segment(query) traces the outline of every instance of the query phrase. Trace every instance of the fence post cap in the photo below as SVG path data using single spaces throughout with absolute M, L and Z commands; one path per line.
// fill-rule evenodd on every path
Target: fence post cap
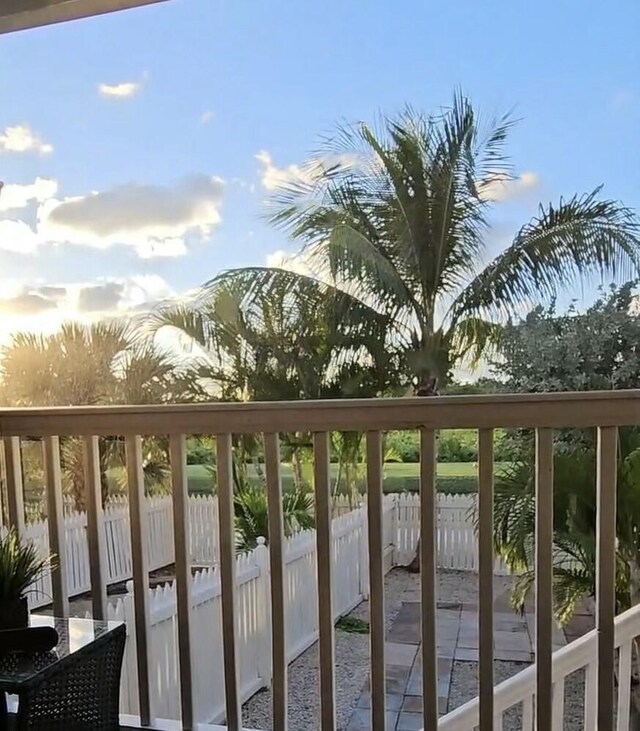
M 263 537 L 261 536 L 256 539 L 256 541 L 258 546 L 266 546 L 266 539 Z

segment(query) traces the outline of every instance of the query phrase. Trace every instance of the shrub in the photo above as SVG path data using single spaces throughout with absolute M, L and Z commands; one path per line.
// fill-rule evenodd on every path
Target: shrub
M 441 432 L 438 441 L 438 459 L 442 462 L 473 462 L 477 461 L 477 431 L 469 429 L 461 429 L 457 430 L 446 430 Z
M 194 438 L 189 438 L 187 442 L 187 464 L 193 465 L 196 464 L 214 464 L 214 452 L 212 444 L 206 442 L 200 439 Z
M 419 462 L 420 455 L 419 438 L 417 431 L 391 431 L 386 436 L 385 446 L 394 453 L 401 462 L 408 463 L 415 463 Z

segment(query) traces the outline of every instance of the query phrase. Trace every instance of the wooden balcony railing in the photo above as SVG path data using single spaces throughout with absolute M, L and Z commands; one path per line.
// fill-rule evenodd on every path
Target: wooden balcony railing
M 20 437 L 43 438 L 51 552 L 65 555 L 59 438 L 70 435 L 84 437 L 87 526 L 94 617 L 106 617 L 106 579 L 97 437 L 118 435 L 125 438 L 129 496 L 140 720 L 147 727 L 156 721 L 150 698 L 148 576 L 141 436 L 169 436 L 170 444 L 178 618 L 178 637 L 183 729 L 194 728 L 194 717 L 189 554 L 185 434 L 210 434 L 216 437 L 218 480 L 220 559 L 227 726 L 233 731 L 241 727 L 238 685 L 231 440 L 233 434 L 264 434 L 271 568 L 273 699 L 273 728 L 287 731 L 287 660 L 284 602 L 282 494 L 280 484 L 279 432 L 313 432 L 319 593 L 318 600 L 322 731 L 336 729 L 332 595 L 331 529 L 328 434 L 335 430 L 366 431 L 371 650 L 372 730 L 385 730 L 385 649 L 382 515 L 382 431 L 394 429 L 420 429 L 421 461 L 423 715 L 425 729 L 437 729 L 436 614 L 435 490 L 437 430 L 447 428 L 479 428 L 479 446 L 480 664 L 478 718 L 481 731 L 497 730 L 493 666 L 493 430 L 502 426 L 536 429 L 536 651 L 534 709 L 537 729 L 552 729 L 552 624 L 553 429 L 568 427 L 597 428 L 597 586 L 596 607 L 597 678 L 592 729 L 613 731 L 615 650 L 614 613 L 617 427 L 640 423 L 640 391 L 614 392 L 233 404 L 27 409 L 0 409 L 0 435 L 3 439 L 8 521 L 21 533 L 25 528 L 20 447 Z M 54 612 L 64 615 L 69 612 L 64 561 L 59 561 L 52 577 Z

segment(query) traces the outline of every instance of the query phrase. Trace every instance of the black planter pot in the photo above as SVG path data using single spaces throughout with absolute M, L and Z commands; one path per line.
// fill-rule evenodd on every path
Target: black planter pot
M 0 629 L 6 629 L 23 628 L 29 626 L 29 611 L 27 597 L 21 597 L 21 598 L 8 601 L 0 601 Z

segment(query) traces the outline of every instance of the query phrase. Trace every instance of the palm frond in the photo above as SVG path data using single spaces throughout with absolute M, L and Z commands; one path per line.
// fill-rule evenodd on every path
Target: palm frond
M 487 357 L 491 352 L 499 348 L 504 326 L 479 317 L 470 316 L 458 321 L 451 331 L 451 350 L 455 355 L 457 360 L 466 360 L 472 366 L 476 367 L 483 356 Z
M 538 215 L 520 229 L 511 245 L 481 272 L 461 293 L 453 307 L 454 319 L 472 313 L 499 315 L 506 316 L 533 303 L 551 301 L 561 289 L 565 289 L 578 279 L 583 280 L 589 276 L 608 277 L 623 281 L 637 277 L 640 273 L 640 226 L 636 215 L 618 202 L 599 198 L 599 188 L 589 194 L 560 201 L 558 206 L 541 207 Z

